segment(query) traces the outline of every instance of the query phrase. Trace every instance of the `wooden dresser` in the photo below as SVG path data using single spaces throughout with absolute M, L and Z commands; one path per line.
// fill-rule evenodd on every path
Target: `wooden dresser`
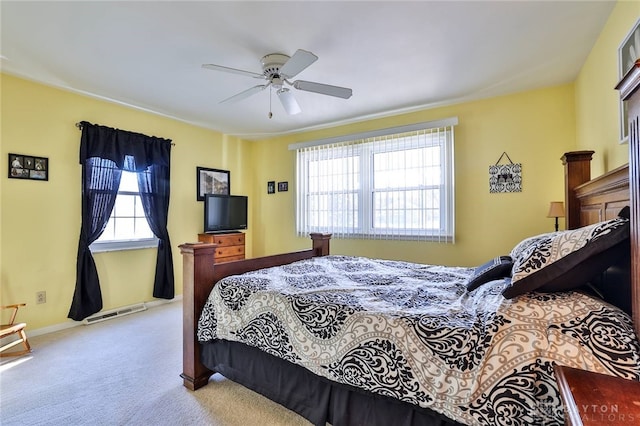
M 234 232 L 236 233 L 218 234 L 210 234 L 204 233 L 198 234 L 198 241 L 208 243 L 213 243 L 217 244 L 214 258 L 216 263 L 220 263 L 245 259 L 245 234 L 241 232 Z

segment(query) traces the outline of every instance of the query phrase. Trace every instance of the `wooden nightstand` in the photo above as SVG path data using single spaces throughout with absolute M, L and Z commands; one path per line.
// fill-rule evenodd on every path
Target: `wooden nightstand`
M 555 371 L 556 379 L 565 409 L 565 424 L 570 426 L 609 425 L 623 425 L 640 424 L 640 382 L 563 366 L 555 365 Z

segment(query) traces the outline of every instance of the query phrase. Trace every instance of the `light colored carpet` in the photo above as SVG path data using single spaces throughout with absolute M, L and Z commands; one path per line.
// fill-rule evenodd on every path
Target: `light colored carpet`
M 87 326 L 81 326 L 28 339 L 35 351 L 29 355 L 14 359 L 3 358 L 0 367 L 0 424 L 6 425 L 134 425 L 307 426 L 311 423 L 291 411 L 217 374 L 213 376 L 209 384 L 193 393 L 184 387 L 180 378 L 182 358 L 181 315 L 182 305 L 179 301 L 153 307 L 145 311 Z

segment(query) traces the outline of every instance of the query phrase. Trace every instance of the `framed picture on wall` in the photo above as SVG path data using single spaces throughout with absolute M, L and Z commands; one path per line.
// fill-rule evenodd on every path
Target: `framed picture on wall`
M 635 61 L 640 58 L 640 18 L 635 24 L 624 40 L 623 40 L 618 49 L 618 58 L 619 80 L 621 80 L 628 71 L 633 68 Z M 624 143 L 628 142 L 628 122 L 627 105 L 625 101 L 620 100 L 620 142 Z
M 197 201 L 204 201 L 205 197 L 205 194 L 215 194 L 230 195 L 230 171 L 200 167 L 197 167 Z
M 9 153 L 8 158 L 8 178 L 25 179 L 47 181 L 49 176 L 49 167 L 48 158 L 44 157 L 39 157 L 28 155 Z

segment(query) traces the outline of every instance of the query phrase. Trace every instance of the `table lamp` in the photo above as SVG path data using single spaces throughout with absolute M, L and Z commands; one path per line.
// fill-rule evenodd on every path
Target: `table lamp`
M 547 217 L 551 218 L 555 218 L 555 230 L 557 233 L 558 229 L 558 218 L 561 217 L 565 217 L 565 213 L 564 209 L 563 202 L 553 201 L 554 202 L 550 202 L 550 205 Z

